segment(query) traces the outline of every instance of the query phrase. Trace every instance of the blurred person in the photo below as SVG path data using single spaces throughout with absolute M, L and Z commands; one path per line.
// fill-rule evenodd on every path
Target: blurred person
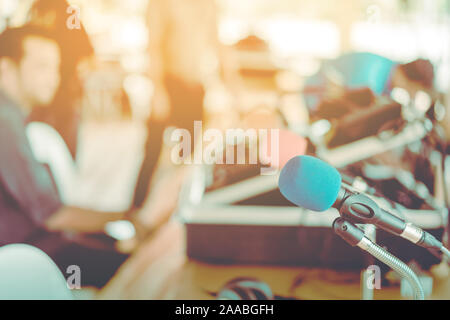
M 162 149 L 163 141 L 163 134 L 166 127 L 171 126 L 188 129 L 193 137 L 193 127 L 194 121 L 202 121 L 204 117 L 203 101 L 204 102 L 206 79 L 217 65 L 222 78 L 229 84 L 236 84 L 233 78 L 236 70 L 232 66 L 230 59 L 224 52 L 225 48 L 219 43 L 217 28 L 217 9 L 213 0 L 149 0 L 148 12 L 149 43 L 150 65 L 150 76 L 154 84 L 154 95 L 150 116 L 147 124 L 148 132 L 144 158 L 137 183 L 133 202 L 135 207 L 141 207 L 147 195 L 149 186 Z
M 367 87 L 371 89 L 376 95 L 390 95 L 392 89 L 397 87 L 405 89 L 413 100 L 418 91 L 422 90 L 427 93 L 432 97 L 435 95 L 434 90 L 434 68 L 430 61 L 422 59 L 418 59 L 414 61 L 404 64 L 399 63 L 379 55 L 366 52 L 351 52 L 343 55 L 336 59 L 323 62 L 319 71 L 314 75 L 306 80 L 305 85 L 305 92 L 309 91 L 314 94 L 306 94 L 305 97 L 308 108 L 314 112 L 320 101 L 323 97 L 332 98 L 338 98 L 345 94 L 347 89 L 357 89 Z
M 50 174 L 43 165 L 39 164 L 33 154 L 25 132 L 26 120 L 35 106 L 48 104 L 53 98 L 60 84 L 60 50 L 57 42 L 48 30 L 30 25 L 6 30 L 0 36 L 0 246 L 15 243 L 26 243 L 41 249 L 51 257 L 64 273 L 69 265 L 78 265 L 82 270 L 81 281 L 82 285 L 103 286 L 127 257 L 114 250 L 114 241 L 103 233 L 106 223 L 125 219 L 126 213 L 95 212 L 90 210 L 64 206 L 61 201 Z M 99 235 L 95 239 L 102 241 L 94 241 L 93 234 Z
M 83 93 L 83 86 L 79 75 L 86 67 L 89 61 L 94 55 L 94 50 L 89 38 L 84 28 L 83 24 L 79 22 L 79 29 L 75 28 L 71 29 L 67 26 L 67 22 L 71 14 L 66 11 L 71 5 L 65 0 L 36 0 L 33 3 L 29 13 L 29 23 L 33 25 L 44 27 L 55 37 L 61 49 L 61 62 L 60 66 L 61 80 L 57 91 L 51 102 L 47 105 L 41 105 L 34 108 L 30 118 L 31 120 L 44 122 L 55 128 L 62 137 L 75 160 L 77 150 L 79 129 L 81 121 L 81 100 Z

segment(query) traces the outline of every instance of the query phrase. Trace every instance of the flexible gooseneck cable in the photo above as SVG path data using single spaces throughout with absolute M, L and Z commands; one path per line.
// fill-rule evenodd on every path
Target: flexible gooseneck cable
M 416 300 L 424 300 L 425 298 L 424 291 L 420 281 L 412 269 L 399 259 L 379 246 L 364 235 L 364 232 L 351 222 L 350 222 L 340 217 L 334 221 L 333 226 L 335 233 L 352 246 L 357 246 L 379 260 L 387 265 L 396 272 L 410 284 L 413 291 L 413 298 Z
M 367 238 L 364 238 L 358 246 L 376 258 L 390 267 L 402 277 L 408 281 L 411 286 L 413 290 L 414 294 L 413 293 L 414 300 L 425 300 L 424 291 L 420 282 L 417 276 L 410 267 L 400 260 L 376 244 L 371 241 Z

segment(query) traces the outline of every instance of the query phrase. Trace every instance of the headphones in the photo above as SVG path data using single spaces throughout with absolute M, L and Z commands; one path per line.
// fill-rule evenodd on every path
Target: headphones
M 225 284 L 223 288 L 219 291 L 216 298 L 219 300 L 274 300 L 275 298 L 273 293 L 269 286 L 265 283 L 253 278 L 240 277 L 231 280 Z

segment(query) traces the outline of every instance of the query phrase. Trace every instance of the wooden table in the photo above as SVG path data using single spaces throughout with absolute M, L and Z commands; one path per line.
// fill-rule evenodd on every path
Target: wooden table
M 227 282 L 235 277 L 250 276 L 265 282 L 270 286 L 275 294 L 286 297 L 294 297 L 298 299 L 360 299 L 359 273 L 344 273 L 331 270 L 311 269 L 296 267 L 248 266 L 235 266 L 211 265 L 187 259 L 185 252 L 184 226 L 172 220 L 161 228 L 158 232 L 144 243 L 140 247 L 120 269 L 111 281 L 98 295 L 99 299 L 212 299 L 210 292 L 216 292 Z M 450 277 L 446 276 L 440 279 L 435 277 L 433 293 L 430 299 L 450 299 Z M 390 287 L 374 291 L 375 299 L 401 299 L 399 287 Z M 300 277 L 304 280 L 296 288 L 291 286 Z

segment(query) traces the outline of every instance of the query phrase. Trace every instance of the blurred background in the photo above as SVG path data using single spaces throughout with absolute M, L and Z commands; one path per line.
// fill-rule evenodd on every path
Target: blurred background
M 170 160 L 172 143 L 168 137 L 174 127 L 186 128 L 193 134 L 194 121 L 203 121 L 203 129 L 254 128 L 282 129 L 281 148 L 291 150 L 284 155 L 310 154 L 322 158 L 353 178 L 360 177 L 380 195 L 419 215 L 426 211 L 422 226 L 438 230 L 441 240 L 448 223 L 450 163 L 450 0 L 315 0 L 42 0 L 0 0 L 0 31 L 30 23 L 48 27 L 55 34 L 62 49 L 61 84 L 50 106 L 36 106 L 29 118 L 30 122 L 43 122 L 56 129 L 66 146 L 45 147 L 32 145 L 36 158 L 41 149 L 53 156 L 50 168 L 64 204 L 104 211 L 137 210 L 145 226 L 160 227 L 159 214 L 164 222 L 187 197 L 179 192 L 182 185 L 194 191 L 203 188 L 198 194 L 196 205 L 211 192 L 258 175 L 252 166 L 215 166 L 210 176 L 187 176 Z M 239 223 L 263 207 L 293 207 L 279 194 L 276 183 L 269 178 L 211 196 L 220 203 L 249 206 L 234 212 Z M 260 216 L 254 215 L 249 219 L 257 225 L 278 225 L 283 223 L 264 211 Z M 323 262 L 328 267 L 347 268 L 349 259 L 343 254 L 344 259 Z M 166 259 L 154 271 L 169 274 L 170 266 L 181 262 Z M 212 220 L 199 213 L 199 222 L 227 220 L 211 209 Z M 217 253 L 203 239 L 197 254 Z M 215 240 L 216 229 L 207 224 L 204 236 Z M 301 265 L 317 252 L 306 252 L 299 260 Z M 193 247 L 187 255 L 195 257 L 196 241 L 186 236 Z M 291 222 L 298 224 L 299 209 L 295 208 Z M 290 239 L 288 250 L 300 251 Z M 425 269 L 438 262 L 425 259 Z M 117 240 L 122 240 L 121 232 L 110 232 Z M 138 287 L 130 296 L 142 297 Z M 324 252 L 335 252 L 325 243 Z M 296 145 L 299 136 L 305 139 Z M 318 227 L 330 226 L 328 221 Z
M 243 114 L 258 110 L 264 114 L 280 106 L 294 123 L 307 123 L 308 117 L 300 92 L 305 79 L 318 71 L 322 60 L 336 58 L 343 53 L 354 51 L 368 51 L 399 62 L 408 62 L 420 57 L 431 61 L 435 68 L 435 88 L 448 96 L 450 79 L 450 2 L 445 0 L 428 1 L 424 0 L 369 1 L 363 0 L 350 0 L 338 3 L 330 0 L 309 1 L 295 0 L 256 0 L 248 1 L 224 0 L 195 2 L 185 0 L 185 6 L 198 7 L 200 13 L 198 26 L 185 20 L 190 26 L 184 30 L 186 37 L 178 45 L 181 52 L 186 45 L 185 53 L 194 47 L 189 44 L 198 40 L 205 29 L 215 25 L 220 48 L 215 54 L 201 59 L 205 71 L 201 80 L 205 90 L 204 97 L 205 116 L 213 127 L 225 127 L 238 126 Z M 152 41 L 152 26 L 158 24 L 147 0 L 70 0 L 73 10 L 67 12 L 67 19 L 78 14 L 91 42 L 96 56 L 83 76 L 82 116 L 77 161 L 82 175 L 93 182 L 86 182 L 84 201 L 99 208 L 117 209 L 129 206 L 142 159 L 147 130 L 145 125 L 150 114 L 155 88 L 159 87 L 152 78 L 152 67 L 161 64 L 149 51 Z M 9 26 L 18 26 L 27 23 L 33 0 L 0 0 L 0 31 Z M 231 85 L 219 80 L 222 64 L 230 76 Z M 99 190 L 96 179 L 110 181 Z

